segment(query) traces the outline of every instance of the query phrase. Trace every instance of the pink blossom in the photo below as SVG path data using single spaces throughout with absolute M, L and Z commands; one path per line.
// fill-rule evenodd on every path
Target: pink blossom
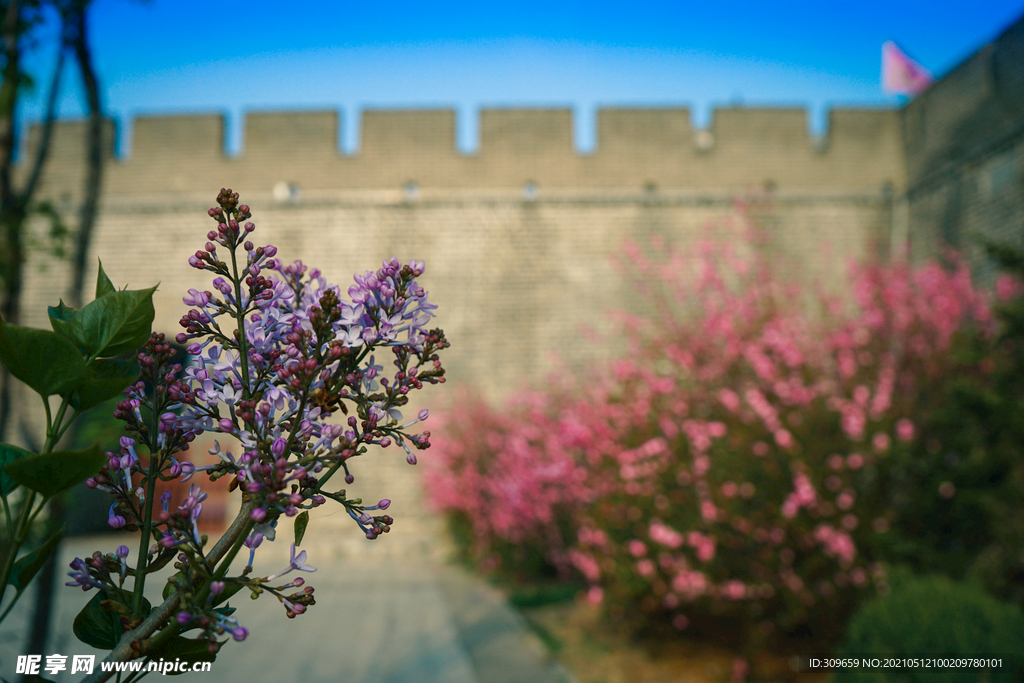
M 639 576 L 648 577 L 655 573 L 655 564 L 649 559 L 645 558 L 637 562 L 636 569 Z
M 707 562 L 714 558 L 715 550 L 715 545 L 712 541 L 708 540 L 697 546 L 697 557 L 702 562 Z
M 738 487 L 735 482 L 725 482 L 721 487 L 721 492 L 724 497 L 728 498 L 732 498 L 736 496 L 738 489 Z
M 740 400 L 738 395 L 733 391 L 727 388 L 722 388 L 718 394 L 719 401 L 731 412 L 734 413 L 738 412 L 740 405 Z
M 889 449 L 891 442 L 890 438 L 887 434 L 879 432 L 875 434 L 872 440 L 873 447 L 877 453 L 882 453 Z
M 746 588 L 744 584 L 737 580 L 731 580 L 724 585 L 722 589 L 724 596 L 732 600 L 739 600 L 744 598 L 746 594 Z
M 589 581 L 596 582 L 600 577 L 600 569 L 598 564 L 594 558 L 589 555 L 584 554 L 574 549 L 569 551 L 569 559 L 572 564 L 578 568 Z
M 907 442 L 914 438 L 915 432 L 915 427 L 912 421 L 906 418 L 902 418 L 897 422 L 896 429 L 898 438 L 902 441 Z
M 683 539 L 682 534 L 657 521 L 653 521 L 649 528 L 649 535 L 652 540 L 665 546 L 672 549 L 680 547 L 683 543 Z
M 847 458 L 847 465 L 851 470 L 856 470 L 863 466 L 864 462 L 864 458 L 858 453 L 851 453 Z
M 647 552 L 646 545 L 641 541 L 637 539 L 633 539 L 628 544 L 628 551 L 635 557 L 643 557 Z
M 867 576 L 863 568 L 857 567 L 850 574 L 850 579 L 854 586 L 861 587 L 867 583 Z
M 995 289 L 997 298 L 1002 301 L 1006 301 L 1020 295 L 1024 290 L 1024 286 L 1019 279 L 1009 274 L 1002 274 L 997 278 Z

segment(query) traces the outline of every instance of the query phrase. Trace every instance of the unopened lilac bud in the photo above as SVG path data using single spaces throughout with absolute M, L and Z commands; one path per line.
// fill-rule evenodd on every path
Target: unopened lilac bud
M 359 516 L 358 521 L 364 524 L 368 524 L 373 520 L 370 514 L 364 512 L 364 513 Z
M 266 518 L 267 514 L 265 509 L 261 508 L 255 508 L 250 514 L 251 519 L 258 523 L 262 523 Z
M 391 503 L 390 499 L 381 499 L 378 504 L 378 508 L 381 510 L 387 510 Z
M 392 441 L 389 437 L 384 437 L 380 442 L 380 446 L 385 448 L 391 445 Z
M 222 418 L 219 422 L 219 424 L 221 431 L 229 433 L 233 431 L 234 427 L 233 423 L 230 419 L 226 418 Z
M 425 409 L 422 409 L 418 414 L 418 418 L 420 421 L 424 421 L 428 418 L 429 414 L 429 410 Z
M 232 635 L 233 639 L 239 642 L 244 641 L 249 634 L 248 629 L 242 626 L 238 626 L 232 631 Z
M 179 344 L 183 344 L 188 340 L 188 336 L 184 333 L 178 333 L 175 338 L 177 343 Z
M 187 612 L 182 611 L 177 614 L 177 620 L 180 625 L 186 625 L 192 620 L 192 616 Z
M 250 241 L 247 240 L 244 244 L 243 246 L 246 251 L 253 251 L 254 247 L 254 244 Z
M 116 549 L 115 554 L 118 558 L 123 559 L 127 558 L 129 552 L 129 548 L 125 545 L 121 545 Z
M 267 245 L 264 249 L 264 254 L 267 258 L 271 258 L 275 256 L 278 250 L 274 245 Z
M 225 588 L 225 583 L 222 581 L 213 581 L 210 585 L 210 591 L 211 595 L 217 595 L 223 592 Z
M 415 454 L 411 452 L 407 454 L 407 458 L 406 459 L 408 464 L 412 465 L 416 465 L 417 463 L 417 459 Z
M 354 481 L 354 477 L 352 474 L 348 474 L 345 476 L 345 480 L 346 484 L 352 484 Z
M 275 457 L 279 457 L 284 454 L 287 443 L 285 439 L 278 437 L 273 442 L 271 448 L 272 452 Z
M 245 223 L 244 228 L 246 232 L 250 233 L 254 231 L 256 226 L 252 222 L 249 222 Z

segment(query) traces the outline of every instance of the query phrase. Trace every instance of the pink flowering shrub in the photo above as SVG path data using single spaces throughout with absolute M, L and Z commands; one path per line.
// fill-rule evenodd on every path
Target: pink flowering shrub
M 703 632 L 724 624 L 746 644 L 802 632 L 825 644 L 839 638 L 845 618 L 861 599 L 885 584 L 885 572 L 874 548 L 894 523 L 888 468 L 920 438 L 916 412 L 923 399 L 957 366 L 951 350 L 958 332 L 991 335 L 993 322 L 986 297 L 973 288 L 967 266 L 855 265 L 850 268 L 847 300 L 785 281 L 760 247 L 745 257 L 708 240 L 692 259 L 683 250 L 654 242 L 655 260 L 634 244 L 623 249 L 636 284 L 652 314 L 620 315 L 631 350 L 607 368 L 583 375 L 576 390 L 518 396 L 499 414 L 475 400 L 452 411 L 428 485 L 436 505 L 472 526 L 465 547 L 488 566 L 515 574 L 515 546 L 525 559 L 542 555 L 553 567 L 573 566 L 589 585 L 587 598 L 605 605 L 615 617 Z M 743 243 L 764 244 L 763 236 L 752 230 Z M 810 311 L 800 295 L 814 292 Z
M 536 392 L 514 396 L 506 413 L 493 412 L 479 396 L 464 393 L 458 401 L 459 409 L 440 418 L 445 427 L 436 431 L 453 430 L 454 436 L 436 456 L 426 460 L 428 482 L 432 480 L 432 504 L 450 512 L 451 528 L 470 558 L 486 570 L 499 570 L 511 579 L 526 580 L 544 576 L 566 577 L 573 572 L 565 550 L 576 540 L 575 522 L 587 493 L 581 485 L 585 472 L 575 464 L 571 425 L 559 425 L 552 396 Z

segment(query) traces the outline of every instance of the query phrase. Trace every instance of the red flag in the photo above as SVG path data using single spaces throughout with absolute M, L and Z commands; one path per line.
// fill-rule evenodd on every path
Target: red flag
M 882 82 L 883 90 L 891 93 L 916 95 L 925 90 L 933 81 L 930 73 L 906 55 L 891 41 L 887 41 L 882 47 Z

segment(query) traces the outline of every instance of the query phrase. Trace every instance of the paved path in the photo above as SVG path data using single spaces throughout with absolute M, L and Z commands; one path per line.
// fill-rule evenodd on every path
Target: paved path
M 252 633 L 244 643 L 228 643 L 209 673 L 184 674 L 189 678 L 244 683 L 282 681 L 368 683 L 573 683 L 568 672 L 548 659 L 541 644 L 499 594 L 480 579 L 444 562 L 448 550 L 439 520 L 423 512 L 412 470 L 390 470 L 389 494 L 396 502 L 389 511 L 397 520 L 390 535 L 371 543 L 362 538 L 346 515 L 323 515 L 312 520 L 304 547 L 317 572 L 305 576 L 316 589 L 316 605 L 293 621 L 286 618 L 283 607 L 271 596 L 239 600 L 237 617 Z M 74 638 L 71 627 L 74 616 L 93 594 L 60 585 L 48 651 L 36 654 L 98 654 Z M 24 635 L 32 601 L 27 595 L 0 629 L 0 677 L 14 682 L 16 656 L 25 653 Z M 76 556 L 87 556 L 95 550 L 111 551 L 125 537 L 113 535 L 73 539 L 62 546 L 61 571 Z M 255 569 L 268 574 L 286 566 L 292 530 L 282 529 L 276 542 L 259 548 Z M 81 675 L 62 672 L 48 677 L 57 682 L 81 680 Z M 388 470 L 376 473 L 380 482 L 388 478 Z

